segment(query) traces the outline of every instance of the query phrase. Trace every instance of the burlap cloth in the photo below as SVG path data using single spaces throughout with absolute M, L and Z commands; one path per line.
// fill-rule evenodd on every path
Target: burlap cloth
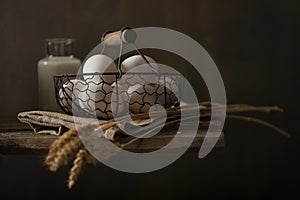
M 19 113 L 17 117 L 20 122 L 29 124 L 29 126 L 33 129 L 34 133 L 39 134 L 43 134 L 60 135 L 69 129 L 75 128 L 75 117 L 61 113 L 45 111 L 28 111 Z M 125 134 L 120 128 L 116 127 L 112 127 L 105 131 L 104 135 L 107 139 L 114 140 L 116 136 L 121 134 Z M 140 120 L 133 122 L 125 123 L 121 126 L 123 126 L 127 128 L 149 124 L 151 120 Z M 76 117 L 76 121 L 76 125 L 85 125 L 95 123 L 95 120 L 91 120 L 90 118 Z M 97 120 L 97 124 L 104 122 L 104 120 Z
M 35 133 L 40 134 L 44 134 L 59 135 L 65 130 L 70 129 L 75 127 L 74 121 L 74 117 L 69 115 L 64 114 L 55 112 L 43 111 L 26 111 L 28 112 L 23 112 L 19 113 L 17 117 L 20 122 L 29 124 L 29 126 L 33 129 Z M 76 117 L 76 123 L 82 124 L 82 125 L 90 123 L 91 119 L 87 118 Z

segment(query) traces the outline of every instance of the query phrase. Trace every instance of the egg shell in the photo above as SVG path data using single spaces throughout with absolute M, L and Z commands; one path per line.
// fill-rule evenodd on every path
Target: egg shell
M 105 55 L 101 54 L 97 54 L 92 56 L 87 59 L 83 66 L 83 73 L 117 73 L 118 71 L 116 66 L 113 60 L 109 57 Z M 93 82 L 96 83 L 104 82 L 108 84 L 112 84 L 116 79 L 116 75 L 84 75 L 84 78 L 87 83 Z
M 122 62 L 121 67 L 122 72 L 125 72 L 124 78 L 121 79 L 121 82 L 126 83 L 129 87 L 134 85 L 138 83 L 140 84 L 151 83 L 157 83 L 158 81 L 158 73 L 157 75 L 158 70 L 158 66 L 154 59 L 148 56 L 145 56 L 148 61 L 149 61 L 150 65 L 145 61 L 141 55 L 135 55 L 130 57 L 129 57 Z
M 74 79 L 69 81 L 68 81 L 63 84 L 62 88 L 60 88 L 59 93 L 59 97 L 61 100 L 62 105 L 67 111 L 72 112 L 72 101 L 74 101 L 73 103 L 78 106 L 78 107 L 77 107 L 73 109 L 77 109 L 78 112 L 79 102 L 81 101 L 80 96 L 81 93 L 87 91 L 85 90 L 89 87 L 88 86 L 84 81 L 76 79 Z
M 129 97 L 130 97 L 129 106 L 130 112 L 135 113 L 133 114 L 149 112 L 150 107 L 156 104 L 158 104 L 165 107 L 169 107 L 173 105 L 177 102 L 177 99 L 173 92 L 159 84 L 147 84 L 142 86 L 135 85 L 137 86 L 133 86 L 128 89 Z
M 127 58 L 121 63 L 121 68 L 122 72 L 126 72 L 125 73 L 135 67 L 143 64 L 147 64 L 147 63 L 141 55 L 135 55 Z M 152 66 L 148 66 L 151 68 L 155 70 L 156 71 L 158 71 L 158 65 L 157 65 L 155 60 L 152 58 L 146 55 L 144 55 L 144 56 L 150 64 Z
M 97 117 L 104 119 L 109 119 L 113 118 L 113 111 L 115 112 L 122 113 L 123 111 L 123 107 L 121 103 L 117 108 L 116 105 L 116 101 L 112 102 L 113 87 L 111 85 L 104 83 L 95 84 L 93 83 L 88 83 L 88 88 L 86 92 L 80 94 L 80 98 L 87 98 L 88 100 L 83 102 L 83 101 L 79 102 L 82 109 L 91 114 L 95 112 Z M 123 98 L 120 98 L 122 95 L 117 97 L 121 99 Z
M 118 84 L 116 87 L 116 83 L 115 83 L 113 84 L 112 85 L 113 91 L 112 98 L 111 103 L 112 101 L 112 110 L 115 114 L 119 116 L 123 114 L 128 114 L 129 112 L 128 103 L 129 105 L 129 100 L 128 89 L 126 86 Z

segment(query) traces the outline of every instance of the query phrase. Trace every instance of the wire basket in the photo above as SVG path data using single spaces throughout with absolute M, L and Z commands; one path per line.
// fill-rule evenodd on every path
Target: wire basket
M 55 91 L 57 102 L 63 111 L 68 114 L 84 117 L 92 117 L 96 115 L 99 119 L 109 119 L 113 118 L 113 112 L 115 113 L 115 117 L 127 114 L 134 113 L 134 114 L 148 112 L 150 107 L 157 103 L 165 108 L 173 106 L 178 106 L 180 101 L 184 82 L 183 75 L 171 73 L 140 73 L 128 72 L 126 75 L 127 79 L 119 79 L 120 73 L 103 73 L 81 74 L 67 74 L 54 76 Z M 115 76 L 115 83 L 111 85 L 103 80 L 108 76 Z M 157 77 L 158 83 L 150 83 L 144 84 L 150 75 L 152 77 Z M 139 82 L 132 82 L 134 77 Z
M 118 31 L 104 33 L 101 39 L 104 48 L 98 53 L 103 54 L 108 50 L 117 49 L 119 54 L 117 59 L 116 72 L 112 73 L 95 73 L 73 74 L 58 75 L 54 76 L 55 91 L 57 102 L 65 113 L 80 116 L 97 116 L 98 118 L 109 119 L 126 114 L 135 113 L 141 113 L 148 112 L 151 106 L 157 104 L 167 108 L 178 105 L 181 97 L 184 78 L 179 74 L 155 71 L 147 72 L 131 72 L 123 73 L 121 67 L 123 47 L 126 45 L 131 46 L 143 59 L 147 67 L 153 67 L 141 51 L 135 44 L 136 34 L 132 29 L 126 27 Z M 150 84 L 145 80 L 152 80 Z M 126 78 L 124 79 L 124 74 Z M 108 81 L 108 79 L 113 81 Z

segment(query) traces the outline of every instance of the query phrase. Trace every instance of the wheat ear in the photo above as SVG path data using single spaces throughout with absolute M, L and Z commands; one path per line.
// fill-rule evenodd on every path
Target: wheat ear
M 58 151 L 65 146 L 65 144 L 69 143 L 73 138 L 77 136 L 77 131 L 72 129 L 66 132 L 62 135 L 57 138 L 52 144 L 50 148 L 49 152 L 44 162 L 45 162 L 46 165 L 51 165 L 51 164 L 55 158 Z
M 83 170 L 86 164 L 91 164 L 95 165 L 99 162 L 85 149 L 80 149 L 78 153 L 76 154 L 76 158 L 73 163 L 73 165 L 69 173 L 68 186 L 70 190 L 74 185 L 78 178 L 80 174 Z
M 57 139 L 57 143 L 52 145 L 53 150 L 49 152 L 45 162 L 49 167 L 50 171 L 56 171 L 59 167 L 67 165 L 70 160 L 74 157 L 79 150 L 81 148 L 82 144 L 78 135 L 76 129 L 71 129 L 59 138 Z

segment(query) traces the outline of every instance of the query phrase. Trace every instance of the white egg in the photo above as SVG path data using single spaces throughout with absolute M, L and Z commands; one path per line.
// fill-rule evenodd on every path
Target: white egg
M 143 86 L 137 85 L 136 85 L 129 88 L 128 91 L 130 98 L 129 106 L 130 112 L 134 113 L 135 114 L 148 112 L 151 106 L 158 104 L 165 107 L 169 107 L 173 105 L 177 102 L 177 99 L 174 93 L 167 88 L 159 84 L 147 84 Z
M 85 99 L 87 99 L 87 101 L 80 101 L 80 107 L 92 115 L 95 111 L 97 117 L 104 119 L 109 119 L 113 118 L 113 116 L 112 112 L 114 111 L 119 113 L 123 112 L 123 108 L 122 106 L 118 106 L 118 110 L 114 110 L 116 109 L 116 102 L 112 102 L 113 87 L 111 85 L 104 83 L 95 84 L 93 83 L 88 83 L 88 88 L 86 92 L 80 94 L 80 98 Z
M 76 79 L 72 79 L 74 80 L 67 81 L 67 82 L 63 84 L 62 88 L 60 88 L 59 93 L 59 97 L 61 101 L 62 106 L 69 112 L 72 112 L 72 100 L 75 105 L 74 109 L 78 109 L 75 111 L 78 111 L 79 105 L 80 107 L 79 103 L 81 99 L 80 95 L 83 91 L 84 93 L 88 87 L 86 83 L 84 81 Z
M 136 55 L 126 58 L 121 64 L 121 68 L 122 72 L 126 72 L 137 66 L 144 64 L 148 64 L 147 63 L 141 55 Z M 145 57 L 150 64 L 151 64 L 150 68 L 155 69 L 153 70 L 158 71 L 158 67 L 155 60 L 150 57 L 145 55 Z
M 129 100 L 128 89 L 126 86 L 114 83 L 115 84 L 112 84 L 113 91 L 112 98 L 112 111 L 113 111 L 115 115 L 119 116 L 123 114 L 129 113 L 129 109 L 127 108 L 129 103 Z
M 88 58 L 86 62 L 84 63 L 83 68 L 83 73 L 114 73 L 118 72 L 117 68 L 114 62 L 111 58 L 107 56 L 102 54 L 97 54 L 99 55 L 94 55 Z M 116 79 L 116 75 L 102 75 L 104 76 L 96 75 L 85 75 L 84 78 L 87 83 L 92 82 L 99 83 L 104 81 L 104 82 L 108 84 L 112 84 Z
M 122 82 L 128 82 L 126 83 L 130 86 L 127 87 L 132 86 L 138 83 L 143 85 L 145 83 L 157 83 L 158 79 L 158 66 L 154 59 L 148 56 L 144 57 L 148 60 L 149 64 L 145 61 L 141 55 L 136 55 L 129 57 L 122 62 L 121 67 L 122 72 L 124 72 L 127 74 L 123 75 L 127 78 L 122 79 Z M 134 73 L 132 74 L 129 73 Z

